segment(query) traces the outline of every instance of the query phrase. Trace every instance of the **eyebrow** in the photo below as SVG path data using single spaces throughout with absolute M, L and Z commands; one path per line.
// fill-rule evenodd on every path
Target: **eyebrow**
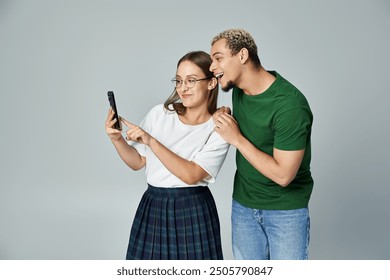
M 199 76 L 196 74 L 190 74 L 186 76 L 185 77 L 185 78 L 194 76 L 197 77 Z M 176 77 L 183 78 L 181 76 L 176 74 Z
M 214 52 L 216 53 L 212 54 L 212 58 L 213 57 L 216 55 L 221 54 L 222 55 L 224 53 L 220 52 Z

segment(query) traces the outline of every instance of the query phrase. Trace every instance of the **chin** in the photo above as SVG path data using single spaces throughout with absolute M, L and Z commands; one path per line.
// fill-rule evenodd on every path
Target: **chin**
M 220 88 L 225 92 L 226 92 L 230 91 L 233 87 L 234 89 L 235 85 L 232 81 L 228 81 L 226 85 Z

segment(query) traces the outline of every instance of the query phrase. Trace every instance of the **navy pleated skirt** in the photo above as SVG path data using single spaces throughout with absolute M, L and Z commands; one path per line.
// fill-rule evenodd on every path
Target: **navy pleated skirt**
M 220 224 L 215 202 L 209 188 L 204 186 L 183 188 L 159 188 L 148 185 L 148 187 L 142 198 L 137 210 L 131 230 L 126 259 L 131 260 L 137 259 L 140 260 L 203 260 L 223 259 L 220 232 Z

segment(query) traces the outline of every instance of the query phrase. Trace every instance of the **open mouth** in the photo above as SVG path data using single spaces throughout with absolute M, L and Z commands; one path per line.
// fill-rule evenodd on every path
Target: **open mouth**
M 223 75 L 225 73 L 222 72 L 217 74 L 214 76 L 218 79 L 220 79 Z
M 219 72 L 221 73 L 217 73 L 215 76 L 217 79 L 218 83 L 221 83 L 221 79 L 224 74 L 223 72 Z

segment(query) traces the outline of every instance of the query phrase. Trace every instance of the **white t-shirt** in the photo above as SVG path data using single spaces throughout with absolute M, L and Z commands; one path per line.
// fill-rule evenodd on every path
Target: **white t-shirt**
M 138 152 L 141 156 L 146 157 L 146 168 L 145 172 L 147 181 L 150 185 L 158 187 L 174 187 L 205 186 L 214 181 L 226 157 L 229 147 L 229 145 L 218 133 L 214 132 L 214 125 L 212 117 L 205 123 L 197 125 L 189 125 L 182 123 L 176 112 L 167 111 L 162 104 L 152 108 L 141 123 L 140 127 L 177 155 L 187 160 L 195 162 L 206 171 L 209 175 L 208 177 L 194 185 L 188 185 L 170 172 L 154 154 L 150 148 L 146 145 L 130 141 L 129 142 Z

